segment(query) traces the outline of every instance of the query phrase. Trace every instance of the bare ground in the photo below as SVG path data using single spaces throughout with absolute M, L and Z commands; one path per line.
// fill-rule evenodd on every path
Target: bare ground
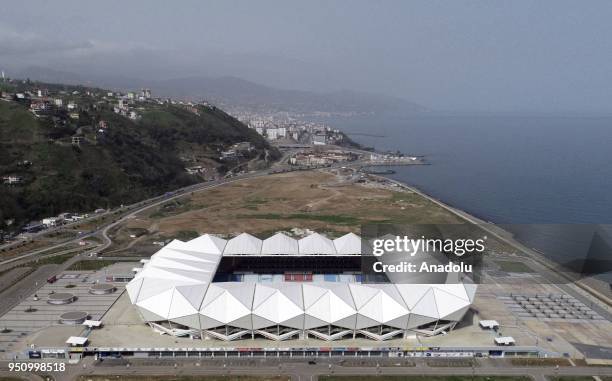
M 248 232 L 263 238 L 281 230 L 288 231 L 295 228 L 315 230 L 333 237 L 348 232 L 359 233 L 361 225 L 367 223 L 416 223 L 423 224 L 434 223 L 441 224 L 466 223 L 461 219 L 417 194 L 373 181 L 364 184 L 351 181 L 350 177 L 328 172 L 294 172 L 235 182 L 212 189 L 191 194 L 138 215 L 112 232 L 115 244 L 105 255 L 147 255 L 160 248 L 152 242 L 175 238 L 186 240 L 204 233 L 231 235 L 242 232 Z

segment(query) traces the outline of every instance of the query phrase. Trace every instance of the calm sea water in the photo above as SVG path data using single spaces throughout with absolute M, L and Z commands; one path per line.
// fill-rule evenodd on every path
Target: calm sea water
M 397 167 L 393 178 L 415 186 L 438 199 L 488 221 L 503 224 L 612 224 L 612 116 L 589 117 L 579 116 L 487 115 L 424 115 L 415 116 L 340 118 L 326 121 L 350 134 L 355 141 L 384 150 L 400 150 L 406 153 L 426 156 L 431 166 Z M 377 137 L 358 135 L 361 133 L 381 135 Z

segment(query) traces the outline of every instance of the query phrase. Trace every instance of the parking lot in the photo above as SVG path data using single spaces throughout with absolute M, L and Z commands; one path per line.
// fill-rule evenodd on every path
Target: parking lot
M 576 298 L 565 294 L 552 293 L 536 294 L 512 293 L 506 296 L 498 297 L 503 300 L 509 310 L 523 319 L 539 319 L 543 321 L 561 321 L 582 322 L 592 320 L 604 320 L 604 318 Z
M 64 313 L 76 311 L 83 311 L 93 320 L 99 320 L 122 293 L 125 285 L 120 283 L 115 284 L 116 289 L 113 293 L 102 295 L 94 295 L 89 292 L 91 286 L 96 283 L 105 282 L 105 273 L 101 271 L 65 271 L 52 283 L 46 283 L 33 295 L 29 296 L 0 318 L 0 352 L 11 352 L 28 343 L 26 337 L 44 328 L 55 326 L 61 326 L 60 317 Z M 49 299 L 60 294 L 72 295 L 72 301 L 65 304 L 50 304 Z M 63 331 L 78 332 L 83 328 L 78 325 L 66 329 Z

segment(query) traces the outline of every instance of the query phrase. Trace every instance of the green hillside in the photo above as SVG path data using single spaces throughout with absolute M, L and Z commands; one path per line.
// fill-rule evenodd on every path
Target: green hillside
M 7 219 L 15 219 L 14 227 L 36 219 L 65 212 L 85 212 L 138 201 L 202 180 L 186 173 L 185 167 L 189 165 L 189 159 L 206 162 L 216 172 L 222 174 L 227 168 L 247 161 L 252 164 L 277 155 L 258 134 L 215 107 L 200 106 L 188 108 L 184 106 L 149 102 L 138 107 L 139 119 L 133 120 L 113 112 L 112 104 L 102 102 L 92 97 L 80 97 L 78 119 L 56 110 L 53 115 L 35 116 L 25 104 L 9 101 L 0 101 L 0 176 L 20 176 L 22 183 L 14 185 L 0 184 L 0 230 Z M 218 161 L 219 152 L 232 144 L 244 141 L 250 142 L 254 148 L 248 156 L 231 163 Z M 98 128 L 101 120 L 108 126 L 103 132 Z M 72 144 L 73 136 L 82 140 L 78 145 Z

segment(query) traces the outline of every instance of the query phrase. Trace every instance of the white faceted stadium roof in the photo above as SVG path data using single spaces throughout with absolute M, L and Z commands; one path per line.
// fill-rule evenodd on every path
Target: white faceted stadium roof
M 245 233 L 227 241 L 208 234 L 187 242 L 173 241 L 154 254 L 151 258 L 126 286 L 131 301 L 139 308 L 141 316 L 148 321 L 168 320 L 199 329 L 208 329 L 226 325 L 255 330 L 278 325 L 301 329 L 311 329 L 331 324 L 349 329 L 360 329 L 383 324 L 400 329 L 415 328 L 439 319 L 454 320 L 461 318 L 474 299 L 476 288 L 475 284 L 371 284 L 328 282 L 282 282 L 274 283 L 228 282 L 211 283 L 223 255 L 356 255 L 361 251 L 361 237 L 351 233 L 332 241 L 319 234 L 313 234 L 299 241 L 279 233 L 263 241 Z

